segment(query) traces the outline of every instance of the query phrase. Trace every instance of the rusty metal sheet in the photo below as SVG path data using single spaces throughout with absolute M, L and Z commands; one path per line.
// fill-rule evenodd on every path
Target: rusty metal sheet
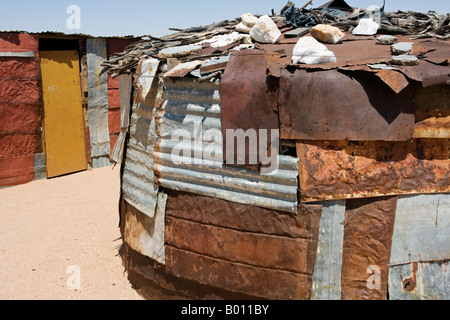
M 261 163 L 259 152 L 250 148 L 246 142 L 246 154 L 245 159 L 240 159 L 236 148 L 228 151 L 233 154 L 227 155 L 227 139 L 226 131 L 229 129 L 241 129 L 245 132 L 249 129 L 256 130 L 258 142 L 259 140 L 259 129 L 265 129 L 269 131 L 272 129 L 279 129 L 277 109 L 278 87 L 278 78 L 272 76 L 268 76 L 268 70 L 273 64 L 273 58 L 268 58 L 270 55 L 261 50 L 244 50 L 231 53 L 231 54 L 220 84 L 222 112 L 223 152 L 224 160 L 227 166 L 233 166 L 241 162 L 245 164 L 244 166 L 252 170 L 259 170 Z M 235 159 L 233 165 L 226 160 L 231 158 Z M 257 159 L 255 164 L 249 162 L 253 157 Z M 271 135 L 267 141 L 271 141 Z
M 311 276 L 303 274 L 266 268 L 257 267 L 245 264 L 235 263 L 202 255 L 179 249 L 170 246 L 166 246 L 166 271 L 178 277 L 195 281 L 201 284 L 225 289 L 226 290 L 258 297 L 263 299 L 278 300 L 306 300 L 310 299 Z
M 268 299 L 310 299 L 311 279 L 317 247 L 317 241 L 321 209 L 320 205 L 299 206 L 298 215 L 282 213 L 249 205 L 244 205 L 215 198 L 168 190 L 169 195 L 166 208 L 166 270 L 179 277 L 232 291 Z
M 409 84 L 409 82 L 405 76 L 401 73 L 397 71 L 385 69 L 377 72 L 376 75 L 392 89 L 397 94 L 407 87 Z
M 220 299 L 231 300 L 254 300 L 258 297 L 228 291 L 220 288 L 200 284 L 191 280 L 180 278 L 168 273 L 158 264 L 152 259 L 141 254 L 134 250 L 124 243 L 122 247 L 122 260 L 128 274 L 128 278 L 140 295 L 150 300 L 170 300 L 174 299 L 181 300 L 187 299 L 204 300 L 216 300 Z
M 231 262 L 246 264 L 259 267 L 281 270 L 305 274 L 312 274 L 315 256 L 311 251 L 317 247 L 317 241 L 309 239 L 285 237 L 267 234 L 249 232 L 219 227 L 188 220 L 180 219 L 168 216 L 166 219 L 166 225 L 165 240 L 166 244 L 184 250 Z
M 18 33 L 12 32 L 0 32 L 0 52 L 26 52 L 33 51 L 37 56 L 39 52 L 39 34 Z
M 161 264 L 165 264 L 165 249 L 164 245 L 165 233 L 165 210 L 167 199 L 167 195 L 163 193 L 158 193 L 155 213 L 153 217 L 151 217 L 141 212 L 129 204 L 125 203 L 126 212 L 124 212 L 125 216 L 124 237 L 124 241 L 132 248 L 138 252 L 153 259 Z
M 392 245 L 392 251 L 390 261 L 390 265 L 399 265 L 412 262 L 437 261 L 450 260 L 450 194 L 427 194 L 425 195 L 400 196 L 398 201 Z
M 317 204 L 323 205 L 321 217 L 316 257 L 312 281 L 311 300 L 341 300 L 341 283 L 342 255 L 344 232 L 345 212 L 346 200 L 337 200 L 335 201 L 324 201 Z
M 296 238 L 317 239 L 318 235 L 319 222 L 322 209 L 320 205 L 298 205 L 298 214 L 284 214 L 278 211 L 263 208 L 251 205 L 245 205 L 212 197 L 198 195 L 172 190 L 167 190 L 169 194 L 167 205 L 167 215 L 182 219 L 199 222 L 199 223 L 231 229 L 264 234 L 268 234 L 292 238 Z
M 415 42 L 425 49 L 421 56 L 421 58 L 425 60 L 434 64 L 444 65 L 448 65 L 450 61 L 450 43 L 447 41 L 442 41 L 430 40 L 429 39 Z
M 367 141 L 383 140 L 388 141 L 406 141 L 412 138 L 414 127 L 414 102 L 415 88 L 412 84 L 397 94 L 392 90 L 376 76 L 371 73 L 363 72 L 341 72 L 334 70 L 318 72 L 308 72 L 304 70 L 283 70 L 280 84 L 279 111 L 280 115 L 281 139 L 324 140 L 344 140 Z
M 417 139 L 407 142 L 356 142 L 342 141 L 338 142 L 320 141 L 297 142 L 297 152 L 299 160 L 299 182 L 302 202 L 308 202 L 324 200 L 382 196 L 387 195 L 433 193 L 439 192 L 444 193 L 450 191 L 450 178 L 448 169 L 450 152 L 449 139 Z
M 444 118 L 450 116 L 450 93 L 449 86 L 445 84 L 440 84 L 442 85 L 437 85 L 421 88 L 418 91 L 415 100 L 415 114 L 416 122 L 420 122 L 432 117 L 440 118 L 440 117 Z
M 351 199 L 346 201 L 346 206 L 342 260 L 341 283 L 341 298 L 344 300 L 386 300 L 387 298 L 389 263 L 391 254 L 391 247 L 397 201 L 397 197 L 379 197 L 381 198 L 361 199 Z
M 442 66 L 424 60 L 420 60 L 419 64 L 413 67 L 409 66 L 396 66 L 396 68 L 406 75 L 409 79 L 421 82 L 424 87 L 432 86 L 439 84 L 448 84 L 450 80 L 450 65 L 446 65 Z
M 449 260 L 446 261 L 416 262 L 391 267 L 389 273 L 389 300 L 450 300 L 450 283 Z
M 450 138 L 450 116 L 443 118 L 437 118 L 435 117 L 424 120 L 416 124 L 414 128 L 414 138 Z

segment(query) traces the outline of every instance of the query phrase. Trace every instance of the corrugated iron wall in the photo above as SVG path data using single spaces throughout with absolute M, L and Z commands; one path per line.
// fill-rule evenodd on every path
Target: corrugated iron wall
M 297 213 L 297 193 L 298 159 L 288 156 L 279 156 L 279 168 L 276 173 L 264 175 L 259 172 L 240 168 L 227 167 L 223 165 L 223 140 L 214 140 L 222 135 L 220 88 L 219 82 L 199 82 L 188 78 L 173 80 L 166 78 L 164 96 L 165 101 L 158 119 L 158 133 L 160 140 L 155 149 L 154 157 L 155 161 L 154 169 L 158 184 L 173 190 L 181 190 L 245 204 L 250 204 L 281 211 Z M 185 146 L 186 153 L 182 151 Z
M 254 298 L 283 299 L 379 300 L 394 299 L 449 299 L 449 279 L 447 267 L 450 256 L 448 243 L 450 231 L 448 194 L 450 187 L 448 120 L 448 88 L 444 84 L 412 82 L 396 71 L 383 77 L 383 73 L 371 74 L 356 70 L 319 72 L 280 72 L 278 108 L 266 108 L 248 121 L 250 127 L 263 128 L 264 114 L 278 114 L 283 142 L 297 157 L 279 156 L 280 170 L 275 174 L 266 176 L 245 166 L 229 167 L 223 165 L 224 143 L 215 133 L 243 123 L 254 108 L 255 101 L 264 101 L 266 89 L 240 90 L 239 94 L 251 94 L 242 101 L 233 94 L 233 88 L 250 88 L 248 78 L 239 86 L 239 67 L 234 64 L 227 79 L 229 87 L 226 99 L 221 99 L 221 81 L 200 81 L 194 77 L 163 77 L 164 91 L 155 92 L 150 100 L 135 102 L 131 112 L 130 138 L 126 150 L 123 190 L 125 200 L 122 215 L 127 230 L 125 263 L 145 279 L 153 294 L 201 298 L 204 291 L 226 297 L 234 294 Z M 168 194 L 164 225 L 158 224 L 154 215 L 160 193 Z M 141 225 L 160 226 L 154 239 L 149 239 Z M 136 80 L 137 92 L 148 92 L 150 87 L 145 77 Z M 139 253 L 158 262 L 150 269 L 148 261 L 139 266 Z M 265 60 L 259 59 L 263 77 L 268 71 Z M 339 92 L 340 98 L 331 100 L 333 90 Z M 161 246 L 162 232 L 165 240 L 163 260 Z M 271 106 L 273 89 L 267 97 Z M 259 79 L 262 89 L 268 83 Z M 224 112 L 223 101 L 230 104 Z M 147 248 L 139 247 L 147 240 Z M 319 93 L 310 88 L 312 83 Z M 259 96 L 253 101 L 252 94 Z
M 45 161 L 45 155 L 42 154 L 41 101 L 39 55 L 39 43 L 37 35 L 22 33 L 0 33 L 0 158 L 0 186 L 9 186 L 29 182 L 36 177 L 42 178 Z

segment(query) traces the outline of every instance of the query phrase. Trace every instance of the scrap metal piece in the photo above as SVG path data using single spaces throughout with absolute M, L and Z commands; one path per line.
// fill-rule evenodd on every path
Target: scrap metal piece
M 407 87 L 397 94 L 388 86 L 370 72 L 348 72 L 348 74 L 334 70 L 319 72 L 308 72 L 304 70 L 283 70 L 280 85 L 279 109 L 281 126 L 280 139 L 316 140 L 395 141 L 406 141 L 411 139 L 414 131 L 414 98 L 415 90 L 413 85 Z M 398 91 L 406 84 L 404 81 L 388 78 L 389 83 Z
M 299 182 L 302 202 L 309 202 L 325 200 L 370 197 L 390 195 L 433 193 L 450 191 L 450 173 L 448 169 L 450 154 L 450 144 L 448 139 L 417 139 L 406 142 L 390 142 L 378 141 L 370 142 L 336 141 L 302 141 L 297 142 L 297 152 L 299 160 Z
M 260 138 L 259 129 L 265 129 L 270 133 L 272 129 L 279 129 L 277 109 L 278 87 L 278 79 L 274 76 L 268 76 L 268 72 L 275 73 L 274 68 L 268 66 L 274 66 L 274 57 L 260 50 L 245 50 L 243 51 L 236 51 L 231 54 L 220 84 L 222 113 L 223 150 L 224 160 L 227 166 L 233 165 L 226 161 L 230 156 L 235 159 L 234 163 L 240 165 L 237 163 L 245 163 L 245 167 L 255 171 L 259 169 L 261 163 L 260 152 L 254 148 L 249 148 L 249 144 L 246 143 L 246 159 L 238 159 L 237 149 L 229 150 L 231 154 L 227 154 L 227 130 L 256 130 L 258 142 Z M 252 158 L 257 158 L 256 163 L 250 163 Z M 267 141 L 273 141 L 271 135 Z M 276 53 L 275 58 L 280 56 Z
M 397 201 L 397 197 L 378 197 L 380 198 L 360 199 L 349 199 L 346 203 L 346 207 L 342 259 L 341 288 L 342 300 L 387 300 L 389 263 L 391 254 L 391 247 Z

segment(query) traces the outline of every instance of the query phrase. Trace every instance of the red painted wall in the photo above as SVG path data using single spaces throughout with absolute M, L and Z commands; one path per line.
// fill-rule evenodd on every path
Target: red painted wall
M 111 153 L 114 148 L 116 142 L 118 138 L 120 131 L 120 99 L 118 78 L 112 79 L 110 75 L 108 77 L 108 99 L 109 111 L 108 109 L 109 127 L 110 139 Z M 135 42 L 134 40 L 122 39 L 108 39 L 108 58 L 109 58 L 116 54 L 124 51 L 125 47 Z
M 17 57 L 0 57 L 0 186 L 9 186 L 29 182 L 34 179 L 34 154 L 42 152 L 41 123 L 41 91 L 40 87 L 39 48 L 38 35 L 22 33 L 0 33 L 0 52 L 10 52 L 15 53 L 33 51 L 35 56 L 25 58 Z

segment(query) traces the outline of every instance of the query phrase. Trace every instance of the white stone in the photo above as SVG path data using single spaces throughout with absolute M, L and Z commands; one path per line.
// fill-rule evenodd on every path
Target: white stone
M 247 26 L 251 28 L 252 27 L 257 23 L 258 19 L 258 18 L 253 15 L 249 13 L 246 13 L 241 15 L 242 23 Z
M 398 55 L 392 57 L 391 61 L 393 64 L 407 66 L 415 66 L 419 64 L 419 60 L 416 56 L 410 55 Z
M 310 29 L 310 33 L 315 39 L 321 42 L 333 44 L 335 44 L 341 41 L 341 40 L 345 35 L 339 28 L 328 25 L 319 24 Z
M 398 42 L 398 38 L 393 36 L 387 35 L 382 35 L 378 37 L 377 36 L 376 43 L 378 44 L 387 45 L 391 45 Z
M 412 53 L 413 47 L 413 42 L 401 42 L 394 44 L 391 46 L 391 50 L 392 54 L 397 55 L 408 55 Z
M 250 35 L 253 40 L 257 42 L 264 43 L 269 43 L 273 44 L 278 40 L 281 35 L 280 31 L 272 19 L 268 15 L 264 15 L 258 19 L 258 22 L 254 25 L 250 31 Z
M 351 32 L 355 35 L 375 35 L 380 27 L 376 22 L 369 18 L 360 18 L 358 26 Z
M 308 36 L 299 39 L 293 50 L 293 63 L 295 64 L 299 63 L 310 64 L 331 63 L 335 63 L 337 60 L 334 53 L 325 46 L 312 37 Z
M 251 27 L 248 26 L 241 22 L 242 23 L 239 23 L 236 27 L 236 29 L 238 32 L 247 33 L 247 34 L 250 33 Z

